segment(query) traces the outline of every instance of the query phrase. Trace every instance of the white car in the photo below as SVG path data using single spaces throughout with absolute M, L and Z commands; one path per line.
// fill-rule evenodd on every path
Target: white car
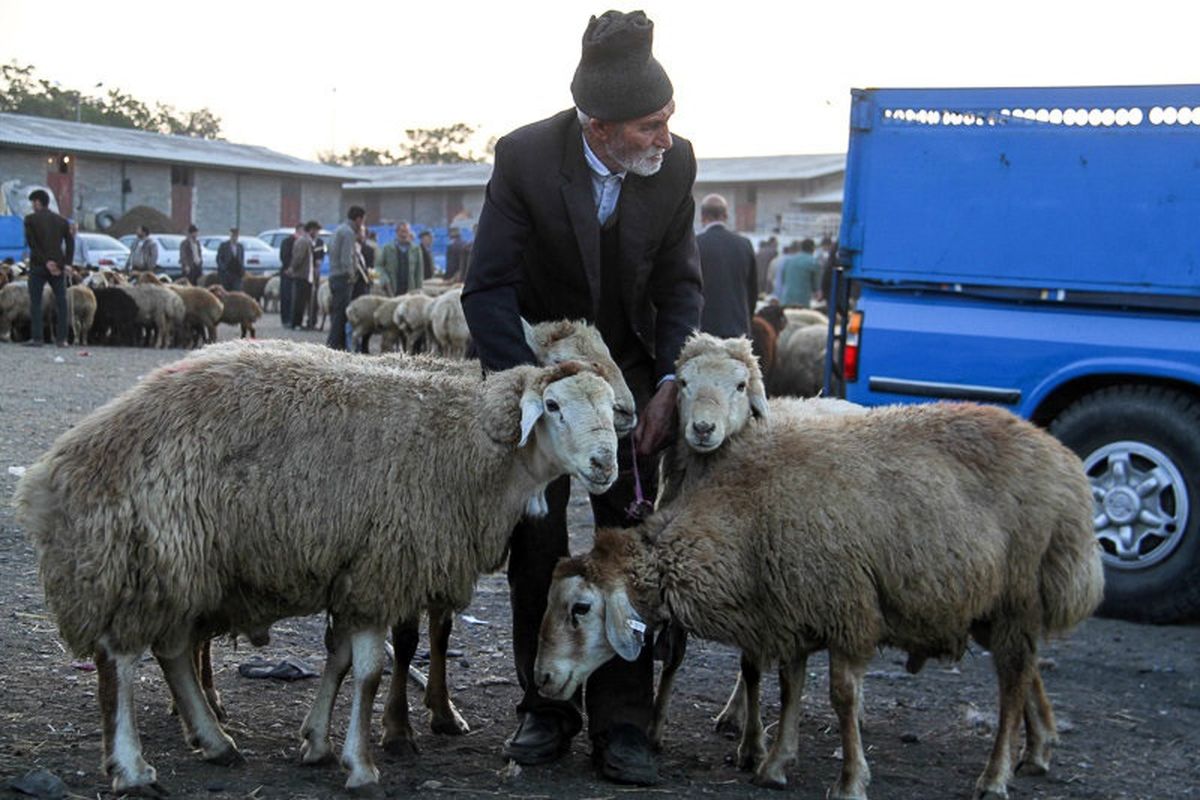
M 273 274 L 278 272 L 281 266 L 278 250 L 259 238 L 252 236 L 239 236 L 238 242 L 243 245 L 245 256 L 245 266 L 247 274 Z M 200 240 L 203 246 L 213 252 L 212 269 L 216 270 L 216 253 L 221 243 L 228 240 L 229 236 L 201 236 Z
M 163 273 L 169 277 L 174 278 L 179 277 L 181 273 L 180 260 L 180 249 L 185 237 L 178 234 L 150 234 L 150 238 L 154 240 L 158 246 L 157 272 Z M 205 272 L 214 271 L 216 267 L 216 249 L 209 250 L 201 238 L 203 266 Z M 119 240 L 131 250 L 138 237 L 133 234 L 129 234 Z M 124 268 L 126 261 L 120 265 Z
M 96 269 L 123 269 L 127 263 L 130 252 L 128 247 L 113 237 L 100 233 L 81 232 L 76 235 L 73 262 L 75 266 Z
M 274 248 L 277 255 L 281 244 L 283 240 L 294 235 L 294 230 L 290 228 L 277 228 L 264 231 L 259 233 L 257 238 L 261 239 Z M 334 233 L 323 228 L 318 231 L 317 237 L 320 242 L 325 245 L 326 251 Z M 327 253 L 322 258 L 319 272 L 323 276 L 328 276 L 328 258 Z

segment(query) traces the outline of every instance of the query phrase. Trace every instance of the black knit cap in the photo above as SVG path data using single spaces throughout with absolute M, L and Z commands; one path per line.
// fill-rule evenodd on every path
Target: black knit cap
M 592 16 L 582 38 L 582 55 L 570 87 L 576 106 L 587 115 L 599 120 L 618 122 L 639 118 L 655 112 L 666 106 L 673 96 L 673 86 L 663 67 L 652 55 L 653 22 L 641 10 L 628 13 L 611 10 L 598 17 Z

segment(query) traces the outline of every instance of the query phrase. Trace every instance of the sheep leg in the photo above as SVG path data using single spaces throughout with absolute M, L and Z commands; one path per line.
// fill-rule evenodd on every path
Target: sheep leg
M 351 712 L 341 759 L 342 764 L 350 773 L 345 784 L 346 790 L 370 792 L 378 788 L 379 773 L 370 755 L 369 743 L 371 711 L 382 673 L 384 658 L 384 642 L 386 630 L 360 630 L 350 635 L 354 681 Z
M 737 765 L 739 769 L 752 770 L 761 762 L 765 755 L 764 734 L 761 716 L 760 696 L 761 688 L 761 672 L 755 659 L 743 653 L 741 660 L 741 674 L 745 689 L 746 703 L 746 713 L 743 725 L 742 736 L 737 749 Z
M 686 653 L 687 633 L 683 626 L 673 623 L 668 626 L 666 634 L 668 638 L 668 660 L 664 663 L 655 697 L 653 715 L 649 737 L 654 750 L 661 750 L 667 721 L 669 703 L 676 675 Z
M 414 755 L 419 752 L 410 722 L 407 695 L 408 671 L 418 645 L 419 635 L 419 618 L 404 620 L 391 628 L 395 661 L 383 718 L 384 730 L 382 745 L 387 752 L 397 756 Z
M 1002 800 L 1008 796 L 1007 785 L 1012 775 L 1014 740 L 1025 713 L 1027 695 L 1033 690 L 1033 677 L 1036 671 L 1036 657 L 1032 640 L 1019 630 L 993 630 L 993 658 L 999 685 L 999 720 L 992 752 L 985 768 L 976 783 L 975 800 Z
M 799 725 L 801 704 L 806 673 L 807 654 L 781 664 L 779 672 L 782 710 L 775 739 L 766 758 L 759 766 L 753 779 L 754 784 L 769 788 L 785 788 L 787 784 L 787 769 L 796 760 L 799 744 Z
M 453 623 L 453 610 L 438 606 L 429 606 L 430 666 L 424 701 L 431 714 L 430 724 L 433 732 L 446 735 L 463 735 L 471 730 L 450 699 L 446 676 L 448 645 Z
M 196 648 L 195 652 L 197 673 L 205 696 L 218 721 L 224 723 L 227 719 L 227 715 L 222 703 L 220 696 L 213 683 L 213 672 L 211 656 L 211 639 L 205 639 L 203 643 Z
M 848 655 L 830 650 L 830 700 L 838 718 L 843 752 L 841 773 L 837 782 L 831 789 L 828 796 L 831 800 L 866 800 L 866 790 L 870 780 L 870 773 L 862 743 L 860 728 L 863 678 L 868 661 L 851 659 Z
M 1026 732 L 1025 750 L 1017 767 L 1017 774 L 1032 776 L 1041 776 L 1048 773 L 1053 747 L 1058 743 L 1056 724 L 1051 703 L 1046 695 L 1039 669 L 1035 668 L 1026 698 L 1024 717 Z
M 223 731 L 197 679 L 196 664 L 196 650 L 191 646 L 187 646 L 172 654 L 160 652 L 155 653 L 184 725 L 185 730 L 199 747 L 205 760 L 224 766 L 232 766 L 244 763 L 244 759 L 229 736 Z
M 327 659 L 313 704 L 301 727 L 301 763 L 308 765 L 319 765 L 332 762 L 335 756 L 330 741 L 330 721 L 335 701 L 341 684 L 350 667 L 351 661 L 351 644 L 347 637 L 328 632 L 326 636 Z
M 103 765 L 106 774 L 112 778 L 114 795 L 130 794 L 158 798 L 166 797 L 168 793 L 157 781 L 155 769 L 144 761 L 136 721 L 136 709 L 133 692 L 136 681 L 136 667 L 140 654 L 134 653 L 114 654 L 101 642 L 94 655 L 98 678 L 98 700 L 102 717 Z
M 715 719 L 715 730 L 719 733 L 737 733 L 741 731 L 746 714 L 746 694 L 743 674 L 739 671 L 734 688 L 722 710 Z

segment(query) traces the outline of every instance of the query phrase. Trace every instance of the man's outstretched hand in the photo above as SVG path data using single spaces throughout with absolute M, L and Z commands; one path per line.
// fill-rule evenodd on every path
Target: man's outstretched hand
M 668 380 L 663 382 L 641 412 L 639 421 L 633 435 L 639 457 L 646 457 L 656 454 L 665 446 L 676 423 L 677 409 L 677 388 L 675 380 Z

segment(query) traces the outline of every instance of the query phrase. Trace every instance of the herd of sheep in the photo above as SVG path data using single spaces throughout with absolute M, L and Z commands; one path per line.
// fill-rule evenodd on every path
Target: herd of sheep
M 350 789 L 371 789 L 380 781 L 370 748 L 372 706 L 384 665 L 386 632 L 394 633 L 398 662 L 384 711 L 383 747 L 393 752 L 414 752 L 404 676 L 421 613 L 430 617 L 433 666 L 426 699 L 437 733 L 467 730 L 445 689 L 444 660 L 451 612 L 469 604 L 478 576 L 502 567 L 512 526 L 523 516 L 545 513 L 544 487 L 564 474 L 599 494 L 616 480 L 616 441 L 635 426 L 633 397 L 595 328 L 575 321 L 524 327 L 539 364 L 481 376 L 477 363 L 462 361 L 468 342 L 457 289 L 437 296 L 359 297 L 347 313 L 359 345 L 378 333 L 384 353 L 374 358 L 281 340 L 213 344 L 155 372 L 63 434 L 20 480 L 15 498 L 19 519 L 35 545 L 47 604 L 72 652 L 95 658 L 106 770 L 116 793 L 162 794 L 156 771 L 144 760 L 136 722 L 136 665 L 147 648 L 160 664 L 189 743 L 217 765 L 244 760 L 222 725 L 226 712 L 200 663 L 212 637 L 241 634 L 260 644 L 276 620 L 325 611 L 328 660 L 299 741 L 304 764 L 335 759 L 329 731 L 334 698 L 347 674 L 352 682 L 349 722 L 340 755 Z M 927 658 L 960 658 L 972 637 L 993 653 L 1000 689 L 1000 721 L 994 747 L 973 797 L 1006 798 L 1022 721 L 1026 732 L 1019 772 L 1045 773 L 1057 732 L 1036 662 L 1038 641 L 1077 625 L 1099 603 L 1103 576 L 1091 529 L 1091 495 L 1078 459 L 1044 432 L 999 409 L 963 404 L 866 410 L 837 400 L 768 398 L 786 377 L 790 342 L 822 321 L 770 319 L 770 309 L 756 320 L 755 343 L 693 335 L 677 363 L 679 436 L 664 458 L 657 509 L 638 529 L 598 531 L 592 554 L 560 564 L 551 590 L 536 673 L 543 694 L 568 698 L 590 672 L 611 658 L 637 658 L 647 625 L 677 641 L 659 688 L 651 737 L 661 744 L 672 682 L 689 633 L 740 647 L 743 665 L 723 720 L 742 731 L 737 758 L 760 785 L 782 787 L 797 756 L 799 703 L 808 654 L 829 651 L 831 700 L 842 731 L 843 770 L 829 797 L 863 799 L 870 779 L 859 730 L 865 666 L 880 645 L 906 650 L 914 673 Z M 206 289 L 139 284 L 121 289 L 151 330 L 170 330 L 164 307 L 186 320 Z M 778 665 L 784 690 L 783 716 L 768 751 L 760 713 L 759 675 Z M 340 487 L 316 503 L 307 489 L 334 474 Z M 270 503 L 253 487 L 270 487 Z

